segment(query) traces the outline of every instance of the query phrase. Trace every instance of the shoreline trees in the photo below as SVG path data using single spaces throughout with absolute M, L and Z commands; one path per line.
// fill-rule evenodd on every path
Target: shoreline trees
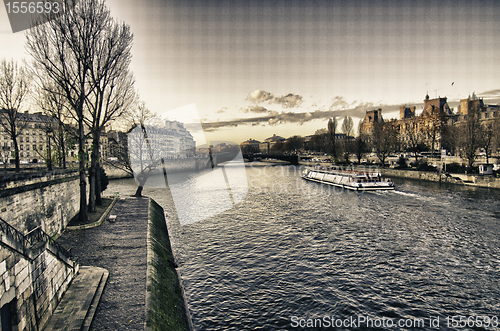
M 20 170 L 20 163 L 18 137 L 25 128 L 26 123 L 21 123 L 20 118 L 21 111 L 25 101 L 26 97 L 29 92 L 30 79 L 23 65 L 19 67 L 15 61 L 6 61 L 5 59 L 0 62 L 0 124 L 4 132 L 9 136 L 12 141 L 14 149 L 15 168 L 18 173 Z
M 86 128 L 91 130 L 93 141 L 90 181 L 89 205 L 91 210 L 95 207 L 97 163 L 100 133 L 106 123 L 115 118 L 126 105 L 133 81 L 128 68 L 130 61 L 130 50 L 133 36 L 125 23 L 120 24 L 111 18 L 109 10 L 103 0 L 82 0 L 73 8 L 60 17 L 43 24 L 30 28 L 26 34 L 26 50 L 32 58 L 33 73 L 38 78 L 43 91 L 61 96 L 66 100 L 70 114 L 74 118 L 78 128 L 78 156 L 80 179 L 80 204 L 79 221 L 87 222 L 86 143 Z

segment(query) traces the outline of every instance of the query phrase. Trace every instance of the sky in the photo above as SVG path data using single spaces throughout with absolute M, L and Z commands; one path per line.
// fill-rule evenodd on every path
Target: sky
M 250 138 L 262 140 L 275 134 L 285 137 L 296 135 L 307 136 L 326 126 L 329 116 L 352 116 L 357 124 L 368 109 L 381 108 L 385 118 L 396 117 L 400 105 L 416 105 L 419 110 L 427 92 L 431 98 L 447 96 L 451 107 L 456 107 L 456 101 L 466 98 L 474 92 L 488 103 L 500 104 L 500 19 L 500 7 L 493 1 L 351 1 L 319 0 L 315 1 L 255 0 L 106 0 L 113 17 L 130 25 L 134 36 L 132 68 L 136 81 L 135 86 L 141 98 L 152 111 L 160 113 L 195 103 L 209 141 L 223 140 L 238 143 Z M 12 33 L 5 10 L 0 8 L 0 59 L 30 60 L 24 51 L 24 32 Z

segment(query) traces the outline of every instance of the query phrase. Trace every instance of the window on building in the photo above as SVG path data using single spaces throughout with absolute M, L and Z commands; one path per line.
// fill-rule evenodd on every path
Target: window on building
M 21 144 L 19 148 L 21 149 L 19 150 L 23 150 L 23 145 Z
M 20 142 L 23 142 L 23 137 L 20 137 Z
M 36 150 L 36 145 L 33 145 L 33 150 Z
M 30 153 L 28 151 L 26 155 L 28 157 L 30 157 Z
M 28 145 L 26 145 L 26 150 L 29 150 L 30 148 L 30 146 Z
M 43 145 L 40 145 L 39 148 L 40 151 L 44 150 L 43 149 Z
M 29 142 L 29 136 L 26 137 L 26 142 Z

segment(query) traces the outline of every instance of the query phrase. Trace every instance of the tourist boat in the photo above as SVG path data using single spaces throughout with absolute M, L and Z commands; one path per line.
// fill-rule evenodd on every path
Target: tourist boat
M 357 191 L 380 190 L 394 190 L 394 184 L 390 179 L 381 177 L 380 172 L 374 171 L 346 170 L 320 166 L 313 167 L 305 167 L 302 177 L 303 179 L 316 182 L 335 186 Z

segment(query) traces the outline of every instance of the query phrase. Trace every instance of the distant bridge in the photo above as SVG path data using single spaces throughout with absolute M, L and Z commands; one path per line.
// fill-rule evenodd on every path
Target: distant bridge
M 267 154 L 262 154 L 258 153 L 260 154 L 243 154 L 243 158 L 251 162 L 255 160 L 270 159 L 281 160 L 286 161 L 293 165 L 298 165 L 299 163 L 299 156 L 297 155 L 289 155 Z

